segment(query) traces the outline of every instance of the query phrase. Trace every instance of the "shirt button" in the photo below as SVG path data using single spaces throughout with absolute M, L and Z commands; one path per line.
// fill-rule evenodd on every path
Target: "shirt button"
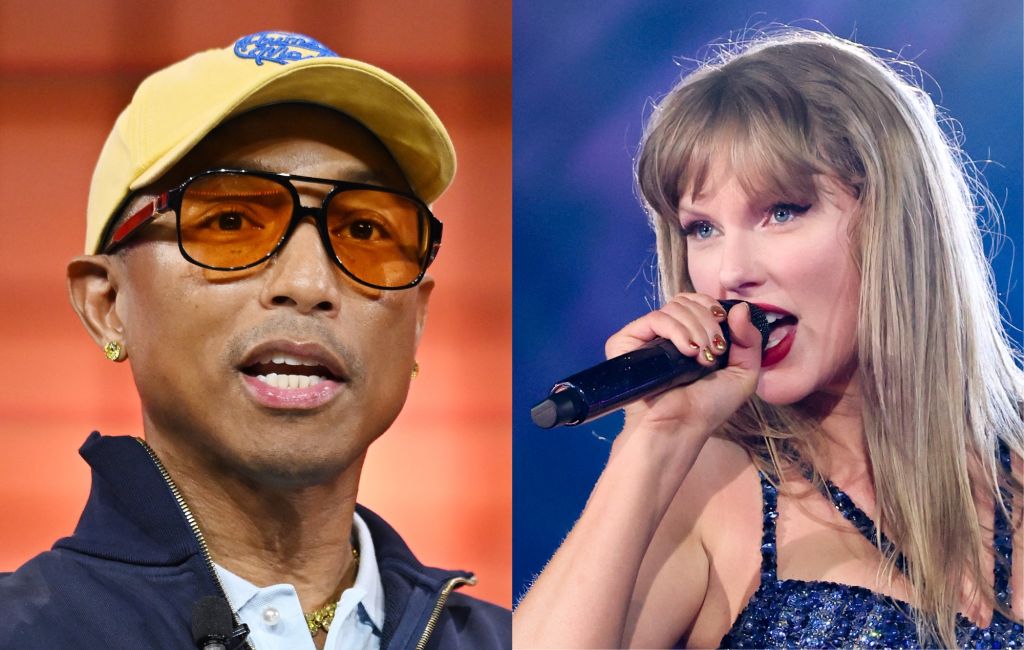
M 280 619 L 279 611 L 273 607 L 268 607 L 263 610 L 262 616 L 264 621 L 268 626 L 273 627 L 279 623 Z

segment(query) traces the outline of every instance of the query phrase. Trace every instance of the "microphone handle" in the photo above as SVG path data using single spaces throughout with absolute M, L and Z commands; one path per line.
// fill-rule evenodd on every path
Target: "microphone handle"
M 531 409 L 531 417 L 537 425 L 543 428 L 551 428 L 560 424 L 577 425 L 600 417 L 642 396 L 653 395 L 678 386 L 689 384 L 727 365 L 731 336 L 728 327 L 722 326 L 722 333 L 726 343 L 726 353 L 717 356 L 713 365 L 706 367 L 693 358 L 682 354 L 670 340 L 658 337 L 638 349 L 613 358 L 556 383 L 548 397 Z M 753 322 L 762 333 L 762 345 L 767 345 L 768 327 L 763 311 L 754 305 L 749 305 Z M 727 311 L 742 301 L 726 300 L 720 302 Z

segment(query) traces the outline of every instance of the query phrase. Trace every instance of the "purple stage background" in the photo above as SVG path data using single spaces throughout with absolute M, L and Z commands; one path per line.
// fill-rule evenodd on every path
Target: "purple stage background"
M 610 441 L 621 426 L 621 414 L 578 428 L 543 431 L 531 424 L 528 408 L 545 395 L 552 382 L 600 360 L 606 337 L 653 306 L 653 238 L 632 189 L 631 164 L 650 102 L 667 91 L 708 43 L 744 28 L 774 21 L 831 32 L 874 47 L 897 51 L 925 69 L 927 91 L 962 125 L 967 153 L 981 165 L 992 192 L 1004 205 L 1006 238 L 994 263 L 1000 295 L 1016 341 L 1022 341 L 1021 253 L 1016 252 L 1024 241 L 1021 216 L 1022 88 L 1022 13 L 1021 2 L 979 3 L 945 0 L 902 2 L 706 2 L 617 0 L 592 3 L 569 2 L 514 3 L 514 393 L 514 599 L 520 596 L 571 527 L 607 457 Z

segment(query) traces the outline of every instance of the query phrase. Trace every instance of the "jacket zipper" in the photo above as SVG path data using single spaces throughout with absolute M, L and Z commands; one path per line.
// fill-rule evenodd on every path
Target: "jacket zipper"
M 209 572 L 218 588 L 221 596 L 230 602 L 227 598 L 226 592 L 216 571 L 205 539 L 192 512 L 163 464 L 146 441 L 140 438 L 135 438 L 145 450 L 158 470 L 177 503 L 180 510 L 185 517 L 200 547 L 201 553 Z M 232 609 L 233 624 L 237 629 L 241 622 L 236 612 Z M 255 650 L 250 640 L 246 638 L 246 647 Z
M 427 644 L 438 623 L 441 614 L 451 593 L 456 587 L 467 584 L 470 585 L 475 585 L 477 581 L 475 576 L 466 577 L 454 577 L 447 581 L 444 586 L 432 611 L 431 615 L 414 650 L 425 650 Z

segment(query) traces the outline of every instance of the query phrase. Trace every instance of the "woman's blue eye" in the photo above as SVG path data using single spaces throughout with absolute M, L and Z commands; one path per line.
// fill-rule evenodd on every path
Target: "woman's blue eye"
M 683 230 L 683 234 L 687 237 L 691 237 L 698 240 L 704 240 L 710 238 L 714 233 L 715 229 L 708 221 L 696 221 L 686 226 Z
M 770 217 L 772 222 L 778 224 L 789 223 L 797 217 L 805 213 L 810 209 L 810 205 L 803 206 L 792 204 L 777 204 L 770 209 Z

